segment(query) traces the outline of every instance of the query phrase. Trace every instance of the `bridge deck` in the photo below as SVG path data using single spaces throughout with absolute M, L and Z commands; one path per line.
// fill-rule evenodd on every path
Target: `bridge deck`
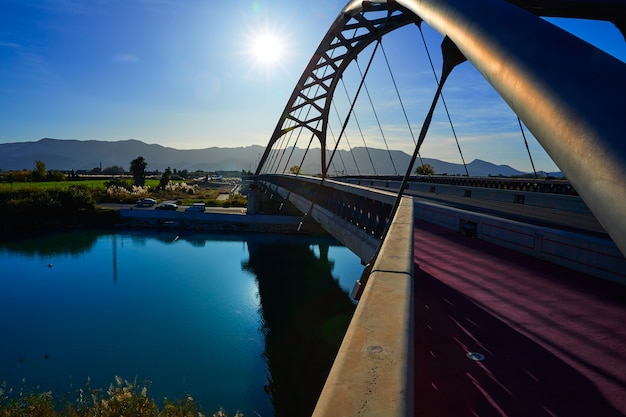
M 449 416 L 569 416 L 626 416 L 626 287 L 603 281 L 424 223 L 416 221 L 415 232 L 416 327 L 415 331 L 416 361 L 415 415 L 420 417 Z M 467 359 L 467 352 L 478 352 L 486 358 L 480 362 Z

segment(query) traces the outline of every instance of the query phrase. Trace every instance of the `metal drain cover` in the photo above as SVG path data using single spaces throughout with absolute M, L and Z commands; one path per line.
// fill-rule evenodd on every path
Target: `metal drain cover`
M 486 358 L 485 357 L 483 354 L 477 352 L 468 352 L 466 355 L 467 358 L 474 361 L 482 361 Z

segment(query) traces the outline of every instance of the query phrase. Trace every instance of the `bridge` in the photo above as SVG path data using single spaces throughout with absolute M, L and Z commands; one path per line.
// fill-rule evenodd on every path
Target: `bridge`
M 626 2 L 621 0 L 418 0 L 352 1 L 341 10 L 295 86 L 256 170 L 256 191 L 252 194 L 251 211 L 262 196 L 295 206 L 304 214 L 299 227 L 314 221 L 356 253 L 367 266 L 353 293 L 360 301 L 314 412 L 313 416 L 556 415 L 626 415 L 626 334 L 624 330 L 626 285 L 626 149 L 623 99 L 626 95 L 626 64 L 545 21 L 542 17 L 582 18 L 611 21 L 626 35 Z M 415 181 L 413 173 L 446 81 L 456 66 L 467 60 L 485 78 L 539 142 L 569 181 L 551 184 L 535 179 L 517 188 L 490 179 L 462 178 L 460 183 Z M 442 69 L 436 78 L 437 88 L 414 143 L 414 150 L 403 177 L 332 178 L 329 171 L 354 111 L 356 96 L 366 89 L 365 78 L 382 38 L 407 25 L 427 25 L 441 34 Z M 336 139 L 328 121 L 346 69 L 358 65 L 358 56 L 372 50 L 364 70 L 359 66 L 361 81 Z M 318 176 L 307 176 L 298 171 L 303 161 L 291 160 L 296 142 L 304 133 L 307 151 L 315 140 L 320 147 Z M 527 214 L 504 215 L 529 206 L 556 216 L 528 222 Z M 565 216 L 583 220 L 567 227 L 556 224 Z M 447 204 L 453 199 L 473 200 L 473 204 Z M 551 194 L 537 192 L 552 187 Z M 438 194 L 436 201 L 426 195 Z

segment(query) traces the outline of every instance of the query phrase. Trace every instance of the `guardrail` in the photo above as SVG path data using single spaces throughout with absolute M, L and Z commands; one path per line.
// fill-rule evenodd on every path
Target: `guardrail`
M 397 195 L 390 192 L 333 181 L 314 177 L 290 175 L 267 175 L 259 175 L 256 182 L 269 193 L 276 194 L 295 205 L 300 211 L 309 215 L 327 231 L 356 254 L 366 263 L 371 259 L 378 248 L 384 230 L 390 221 L 389 217 Z
M 420 183 L 438 185 L 450 185 L 464 187 L 473 187 L 515 191 L 569 195 L 579 195 L 568 180 L 546 179 L 511 178 L 489 177 L 448 176 L 438 175 L 419 175 L 410 178 L 409 183 Z M 334 179 L 347 182 L 357 181 L 364 186 L 366 181 L 402 181 L 402 177 L 396 176 L 341 176 Z
M 297 190 L 297 194 L 316 205 L 324 208 L 335 215 L 364 230 L 368 233 L 377 238 L 381 237 L 389 220 L 389 216 L 395 200 L 395 195 L 387 193 L 376 193 L 365 187 L 361 187 L 362 193 L 353 187 L 347 189 L 345 185 L 335 181 L 305 176 L 259 175 L 259 181 L 281 187 L 287 190 Z

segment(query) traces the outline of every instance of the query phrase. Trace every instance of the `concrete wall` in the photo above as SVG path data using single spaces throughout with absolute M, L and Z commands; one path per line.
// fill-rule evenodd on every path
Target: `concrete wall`
M 413 302 L 413 207 L 410 198 L 404 198 L 373 266 L 362 296 L 350 324 L 314 411 L 313 417 L 343 416 L 384 417 L 404 417 L 413 416 L 414 369 Z
M 476 213 L 415 200 L 415 217 L 458 232 L 470 234 L 477 238 L 563 266 L 598 277 L 626 285 L 626 259 L 614 243 L 610 240 L 503 219 L 488 215 Z M 515 203 L 518 196 L 523 196 L 524 205 L 547 208 L 576 213 L 591 213 L 580 197 L 556 194 L 462 187 L 436 184 L 410 183 L 410 191 L 464 197 L 471 199 Z M 399 187 L 399 181 L 362 180 L 370 186 L 391 189 Z M 363 181 L 351 179 L 350 183 Z M 466 194 L 468 190 L 472 192 L 470 196 Z
M 483 240 L 560 265 L 598 277 L 626 285 L 626 260 L 617 247 L 611 240 L 598 238 L 499 218 L 493 216 L 475 213 L 415 200 L 415 213 L 416 218 Z
M 505 203 L 512 203 L 523 204 L 529 206 L 547 208 L 580 213 L 591 213 L 589 209 L 582 199 L 578 196 L 564 195 L 526 191 L 522 191 L 456 186 L 452 185 L 410 182 L 408 186 L 408 190 L 427 194 L 447 196 L 464 197 L 478 200 L 493 201 Z M 361 180 L 357 179 L 350 179 L 346 182 L 357 185 L 368 186 L 385 189 L 396 190 L 400 187 L 400 181 L 377 180 L 365 179 Z
M 209 213 L 174 211 L 164 211 L 140 209 L 120 209 L 120 216 L 135 227 L 154 227 L 191 230 L 214 231 L 243 232 L 296 233 L 302 216 L 292 216 L 253 214 L 249 215 L 228 213 Z M 315 234 L 326 233 L 317 225 L 307 225 L 300 233 Z
M 354 253 L 365 263 L 370 260 L 378 248 L 380 241 L 370 235 L 365 234 L 362 230 L 339 218 L 324 208 L 314 205 L 313 210 L 311 214 L 313 219 L 325 230 Z M 301 211 L 305 214 L 311 207 L 311 202 L 294 193 L 290 193 L 282 187 L 279 187 L 274 190 L 288 200 Z

